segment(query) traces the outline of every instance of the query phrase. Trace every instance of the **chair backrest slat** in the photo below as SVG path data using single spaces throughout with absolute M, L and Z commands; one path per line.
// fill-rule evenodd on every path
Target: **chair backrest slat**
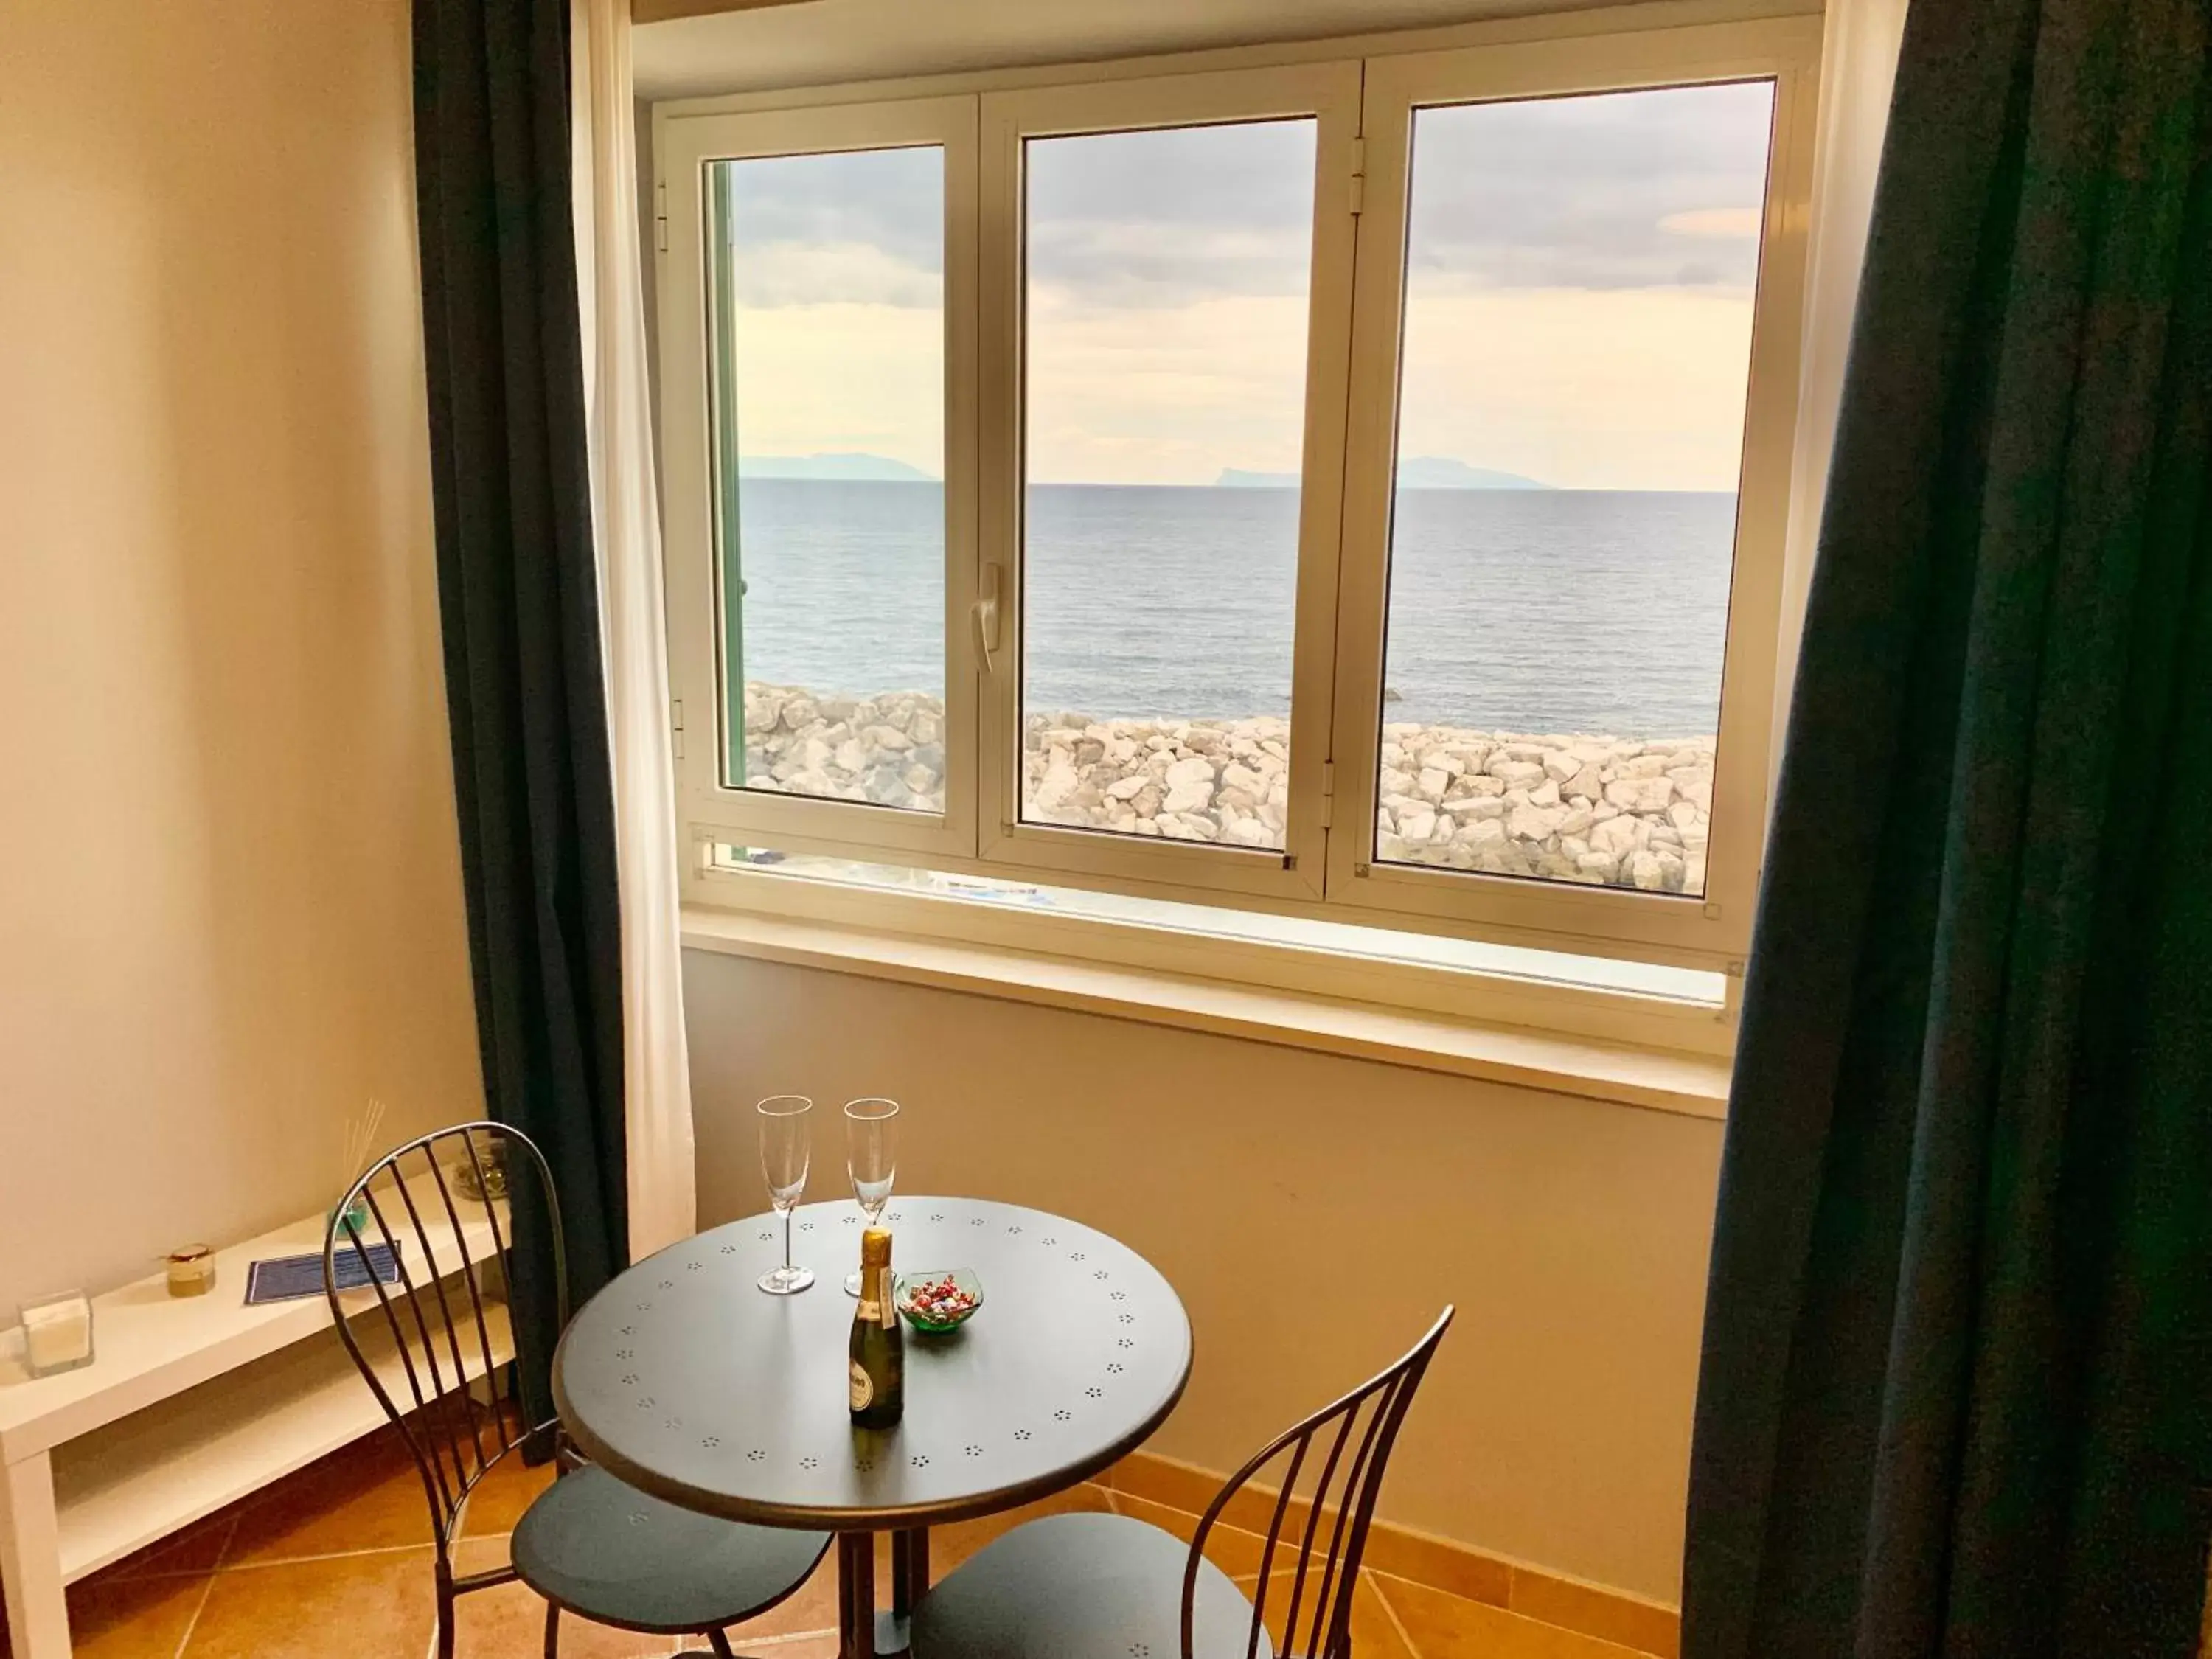
M 1290 1468 L 1279 1489 L 1266 1539 L 1255 1598 L 1255 1613 L 1248 1635 L 1246 1659 L 1255 1659 L 1263 1622 L 1267 1597 L 1273 1575 L 1274 1554 L 1287 1508 L 1295 1490 L 1297 1476 L 1310 1442 L 1309 1437 L 1300 1437 L 1292 1450 Z M 1296 1601 L 1292 1601 L 1292 1618 L 1295 1619 Z
M 1255 1498 L 1267 1488 L 1257 1478 L 1282 1466 L 1265 1535 L 1247 1634 L 1246 1659 L 1254 1659 L 1267 1626 L 1268 1595 L 1287 1519 L 1295 1528 L 1291 1583 L 1274 1651 L 1282 1659 L 1349 1659 L 1351 1612 L 1358 1570 L 1388 1460 L 1411 1401 L 1455 1313 L 1449 1305 L 1419 1343 L 1399 1361 L 1274 1439 L 1227 1481 L 1201 1518 L 1193 1537 L 1184 1576 L 1181 1624 L 1182 1659 L 1217 1659 L 1195 1654 L 1197 1593 L 1208 1539 L 1235 1499 L 1250 1486 Z M 1309 1460 L 1309 1449 L 1334 1426 L 1325 1456 Z M 1301 1488 L 1301 1478 L 1316 1465 L 1319 1472 L 1309 1488 Z M 1319 1548 L 1324 1516 L 1328 1517 L 1326 1549 Z M 1317 1577 L 1316 1593 L 1309 1605 L 1305 1590 Z M 1348 1462 L 1346 1448 L 1357 1445 Z
M 432 1512 L 441 1559 L 447 1560 L 470 1493 L 489 1469 L 545 1426 L 524 1422 L 502 1402 L 496 1326 L 518 1263 L 507 1193 L 542 1206 L 544 1254 L 532 1265 L 550 1267 L 555 1304 L 564 1322 L 568 1305 L 565 1250 L 550 1165 L 530 1139 L 507 1126 L 482 1121 L 438 1131 L 390 1151 L 356 1181 L 332 1216 L 324 1250 L 325 1291 L 342 1341 L 414 1459 Z M 366 1265 L 372 1237 L 392 1253 L 398 1267 L 393 1283 L 366 1274 L 383 1328 L 379 1334 L 365 1300 L 338 1289 L 338 1258 L 349 1249 Z
M 437 1351 L 422 1291 L 404 1248 L 376 1193 L 372 1189 L 362 1195 L 387 1243 L 392 1245 L 404 1304 L 411 1318 L 416 1341 L 402 1332 L 399 1355 L 413 1399 L 411 1422 L 415 1434 L 424 1442 L 441 1492 L 448 1503 L 456 1503 L 465 1488 L 465 1474 L 458 1458 L 452 1456 L 447 1387 L 438 1365 Z M 448 1457 L 453 1463 L 450 1486 L 445 1478 Z
M 1380 1409 L 1373 1404 L 1382 1392 L 1371 1382 L 1343 1415 L 1337 1443 L 1340 1447 L 1360 1421 L 1363 1406 L 1366 1407 L 1365 1425 L 1351 1462 L 1346 1466 L 1343 1492 L 1349 1498 L 1374 1446 L 1381 1418 Z M 1317 1630 L 1334 1611 L 1333 1592 L 1338 1583 L 1347 1520 L 1355 1506 L 1341 1498 L 1335 1505 L 1313 1620 Z M 1329 1480 L 1326 1472 L 1310 1507 L 1301 1565 L 1311 1556 L 1313 1537 L 1321 1516 L 1328 1510 Z M 1286 1631 L 1295 1631 L 1295 1620 L 1286 1623 Z
M 479 1340 L 479 1354 L 483 1365 L 483 1376 L 494 1376 L 497 1369 L 490 1345 L 489 1320 L 474 1273 L 462 1273 L 457 1276 L 466 1288 L 471 1302 L 472 1322 Z M 445 1164 L 433 1160 L 431 1168 L 451 1236 L 458 1241 L 464 1237 L 462 1222 L 447 1182 Z

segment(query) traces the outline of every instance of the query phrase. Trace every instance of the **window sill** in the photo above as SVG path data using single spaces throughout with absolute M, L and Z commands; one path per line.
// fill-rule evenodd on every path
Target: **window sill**
M 1337 1054 L 1711 1120 L 1725 1117 L 1730 1065 L 1723 1058 L 1468 1021 L 1367 1003 L 996 946 L 688 905 L 682 914 L 682 945 L 687 949 L 848 973 Z

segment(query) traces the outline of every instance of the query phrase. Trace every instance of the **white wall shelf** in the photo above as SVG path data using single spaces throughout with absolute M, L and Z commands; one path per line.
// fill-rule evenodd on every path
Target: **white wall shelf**
M 204 1297 L 171 1299 L 159 1273 L 94 1299 L 96 1362 L 77 1371 L 33 1379 L 24 1367 L 20 1330 L 0 1334 L 0 1583 L 5 1590 L 9 1632 L 18 1659 L 69 1659 L 70 1646 L 64 1588 L 374 1430 L 386 1419 L 339 1340 L 323 1297 L 255 1307 L 243 1304 L 248 1267 L 255 1260 L 321 1251 L 325 1220 L 314 1215 L 219 1253 L 216 1289 Z M 492 1259 L 507 1217 L 453 1192 L 455 1226 L 427 1175 L 409 1185 L 424 1221 L 436 1277 Z M 346 1297 L 347 1317 L 396 1398 L 409 1401 L 399 1351 L 372 1289 Z M 487 1306 L 494 1369 L 508 1364 L 514 1352 L 503 1305 Z M 468 1381 L 480 1381 L 486 1367 L 472 1332 L 460 1344 Z M 404 1229 L 385 1199 L 396 1232 L 405 1231 L 410 1276 L 423 1283 L 410 1226 Z M 451 1371 L 451 1353 L 441 1340 L 441 1363 Z

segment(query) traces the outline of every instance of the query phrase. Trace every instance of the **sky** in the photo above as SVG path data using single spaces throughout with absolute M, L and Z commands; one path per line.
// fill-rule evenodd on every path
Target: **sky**
M 1567 488 L 1730 489 L 1737 471 L 1771 106 L 1770 87 L 1755 83 L 1456 106 L 1417 113 L 1409 216 L 1399 453 L 1450 457 Z M 1295 472 L 1299 462 L 1315 163 L 1314 124 L 1295 120 L 1030 141 L 1027 155 L 1028 453 L 1035 482 L 1211 483 L 1224 468 Z M 864 450 L 942 473 L 942 156 L 928 149 L 732 162 L 741 447 L 749 455 Z

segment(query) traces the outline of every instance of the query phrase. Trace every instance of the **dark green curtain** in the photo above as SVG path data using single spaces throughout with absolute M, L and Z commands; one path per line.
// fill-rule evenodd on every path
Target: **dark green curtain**
M 2212 1519 L 2212 629 L 2207 389 L 2212 389 L 2212 75 L 2203 0 L 1914 0 L 1894 96 L 1745 1002 L 1711 1273 L 1693 1460 L 1685 1589 L 1687 1659 L 2187 1655 L 2194 1651 Z
M 627 1214 L 620 958 L 612 793 L 588 484 L 581 348 L 570 188 L 568 0 L 414 0 L 416 147 L 434 512 L 447 687 L 483 1079 L 491 1115 L 526 1133 L 546 1154 L 556 1178 L 576 1306 L 627 1262 Z M 546 1368 L 558 1333 L 544 1219 L 518 1182 L 515 1304 L 522 1397 L 535 1422 L 551 1415 Z

